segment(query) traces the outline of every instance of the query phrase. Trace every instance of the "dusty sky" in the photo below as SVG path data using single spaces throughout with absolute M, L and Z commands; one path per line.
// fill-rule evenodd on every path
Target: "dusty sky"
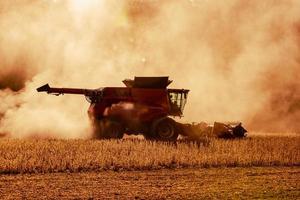
M 89 137 L 89 124 L 86 112 L 89 105 L 83 97 L 71 96 L 54 97 L 36 93 L 35 89 L 45 83 L 55 86 L 95 88 L 106 86 L 122 86 L 121 80 L 138 76 L 170 76 L 173 81 L 172 88 L 187 88 L 191 90 L 185 112 L 185 121 L 242 121 L 248 129 L 258 131 L 277 131 L 281 132 L 300 131 L 300 0 L 294 0 L 229 0 L 225 1 L 191 0 L 151 0 L 145 1 L 131 0 L 20 0 L 12 1 L 0 0 L 0 132 L 8 134 L 13 137 L 22 137 L 37 136 L 41 137 L 84 138 Z

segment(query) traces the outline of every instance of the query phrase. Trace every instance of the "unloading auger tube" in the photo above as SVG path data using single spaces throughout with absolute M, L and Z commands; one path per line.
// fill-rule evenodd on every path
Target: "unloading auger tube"
M 67 94 L 84 95 L 88 101 L 89 102 L 96 102 L 100 100 L 102 96 L 102 89 L 91 89 L 73 88 L 54 88 L 49 86 L 49 84 L 46 84 L 38 88 L 37 89 L 38 92 L 44 92 L 57 96 Z

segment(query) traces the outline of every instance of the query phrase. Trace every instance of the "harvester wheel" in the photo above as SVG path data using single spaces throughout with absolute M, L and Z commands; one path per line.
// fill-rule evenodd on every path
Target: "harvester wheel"
M 151 134 L 153 137 L 155 139 L 163 141 L 176 141 L 179 135 L 175 128 L 176 124 L 175 121 L 169 118 L 162 118 L 160 119 L 155 121 L 152 126 L 151 130 Z
M 101 120 L 96 123 L 95 130 L 95 135 L 97 139 L 119 139 L 123 138 L 124 132 L 124 130 L 121 124 L 115 121 L 111 120 L 108 120 L 104 119 L 106 120 Z

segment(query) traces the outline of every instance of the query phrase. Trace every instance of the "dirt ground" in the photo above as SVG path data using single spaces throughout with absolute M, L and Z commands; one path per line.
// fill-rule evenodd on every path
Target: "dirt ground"
M 16 175 L 0 175 L 0 193 L 3 199 L 30 199 L 34 198 L 43 199 L 198 199 L 202 198 L 213 199 L 252 199 L 257 198 L 296 199 L 300 198 L 300 167 L 258 167 L 256 168 L 227 168 L 195 169 L 186 169 L 147 171 L 101 172 L 73 173 L 22 174 Z

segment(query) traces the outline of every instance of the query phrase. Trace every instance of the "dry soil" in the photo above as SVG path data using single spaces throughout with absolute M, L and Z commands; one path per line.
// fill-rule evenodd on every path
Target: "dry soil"
M 24 174 L 12 175 L 0 175 L 0 193 L 4 199 L 31 199 L 35 198 L 42 199 L 198 199 L 202 198 L 207 199 L 253 199 L 257 198 L 262 199 L 270 198 L 279 199 L 300 199 L 300 167 L 254 167 L 252 168 L 236 168 L 184 169 L 144 171 L 133 171 L 115 172 L 111 171 L 103 172 L 69 173 Z

